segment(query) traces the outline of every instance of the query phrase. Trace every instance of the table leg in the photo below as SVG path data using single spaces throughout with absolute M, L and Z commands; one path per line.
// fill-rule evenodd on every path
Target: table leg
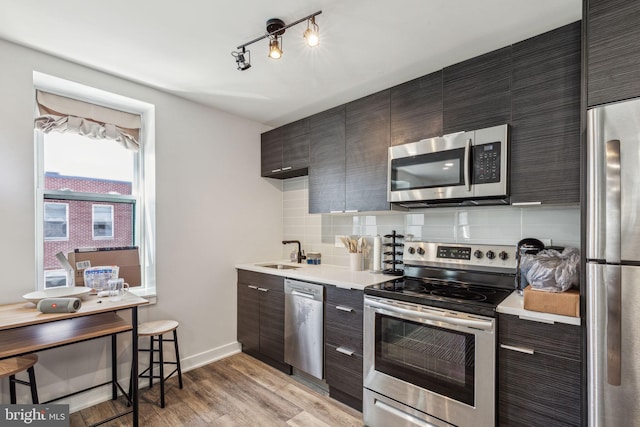
M 116 400 L 118 391 L 117 388 L 117 338 L 115 334 L 111 334 L 111 346 L 112 382 L 112 400 Z
M 131 395 L 133 410 L 132 408 L 133 423 L 133 427 L 138 427 L 139 409 L 138 384 L 138 311 L 138 307 L 134 306 L 132 309 L 132 368 L 132 390 Z

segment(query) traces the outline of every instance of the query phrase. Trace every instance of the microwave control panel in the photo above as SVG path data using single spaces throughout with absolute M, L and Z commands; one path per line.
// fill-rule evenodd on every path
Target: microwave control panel
M 493 142 L 474 146 L 473 149 L 473 184 L 479 184 L 500 182 L 500 180 L 501 142 Z

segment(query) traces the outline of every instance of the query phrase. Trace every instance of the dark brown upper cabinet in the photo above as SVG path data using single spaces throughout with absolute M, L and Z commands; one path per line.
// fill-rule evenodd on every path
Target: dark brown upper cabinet
M 640 2 L 625 0 L 585 0 L 587 6 L 587 41 L 587 100 L 588 106 L 593 106 L 640 96 L 640 28 Z
M 469 131 L 509 123 L 511 119 L 511 46 L 509 46 L 465 61 L 445 68 L 443 72 L 443 133 L 447 134 L 461 131 Z
M 390 121 L 391 145 L 398 145 L 413 142 L 432 137 L 441 136 L 443 128 L 442 123 L 443 116 L 442 97 L 443 93 L 442 80 L 442 72 L 441 70 L 390 88 Z
M 580 199 L 580 93 L 581 55 L 581 23 L 579 21 L 512 45 L 513 77 L 512 86 L 511 167 L 510 178 L 512 203 L 578 203 Z
M 390 143 L 390 90 L 385 90 L 352 102 L 346 105 L 346 191 L 345 212 L 390 210 L 390 205 L 387 201 L 387 186 L 388 150 Z
M 320 213 L 341 212 L 345 210 L 346 167 L 345 158 L 346 154 L 345 127 L 345 106 L 343 105 L 309 117 L 310 162 L 309 173 L 309 213 Z
M 261 139 L 261 176 L 266 177 L 284 179 L 294 177 L 307 175 L 309 163 L 309 147 L 308 120 L 306 118 L 269 131 L 262 134 Z

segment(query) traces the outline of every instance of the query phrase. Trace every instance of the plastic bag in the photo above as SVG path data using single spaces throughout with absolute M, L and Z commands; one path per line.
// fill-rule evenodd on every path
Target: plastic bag
M 521 261 L 521 273 L 526 279 L 533 289 L 552 292 L 563 292 L 575 286 L 577 287 L 579 279 L 579 268 L 580 258 L 578 249 L 574 248 L 567 248 L 561 252 L 556 250 L 548 249 L 541 251 L 537 254 L 533 255 L 524 255 Z

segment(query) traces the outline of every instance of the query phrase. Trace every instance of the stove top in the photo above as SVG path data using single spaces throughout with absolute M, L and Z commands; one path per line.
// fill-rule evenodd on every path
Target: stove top
M 405 246 L 404 260 L 405 266 L 404 277 L 365 288 L 365 294 L 471 313 L 494 317 L 496 308 L 515 288 L 515 247 L 491 245 L 467 245 L 418 242 L 407 242 Z

